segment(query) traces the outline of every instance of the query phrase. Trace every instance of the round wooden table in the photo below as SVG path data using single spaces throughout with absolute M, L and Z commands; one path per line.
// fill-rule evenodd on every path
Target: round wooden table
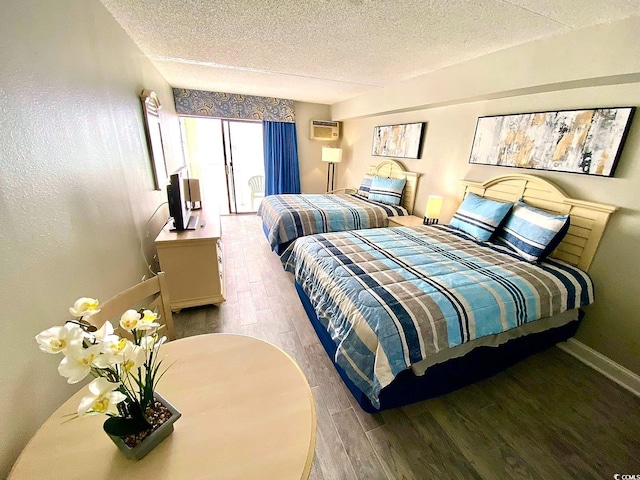
M 86 387 L 67 400 L 39 429 L 20 455 L 9 476 L 9 480 L 28 479 L 178 479 L 306 479 L 310 471 L 316 440 L 316 419 L 314 403 L 309 385 L 298 365 L 282 350 L 266 342 L 251 337 L 227 334 L 210 334 L 181 339 L 162 346 L 163 366 L 171 366 L 159 383 L 158 391 L 182 413 L 172 434 L 140 461 L 127 460 L 102 430 L 103 415 L 77 419 L 63 423 L 65 415 L 75 412 L 80 400 L 86 393 Z

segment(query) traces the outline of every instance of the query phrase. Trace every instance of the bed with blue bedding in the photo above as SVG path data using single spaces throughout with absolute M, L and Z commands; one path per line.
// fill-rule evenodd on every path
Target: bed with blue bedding
M 312 234 L 371 228 L 386 227 L 390 216 L 398 216 L 409 215 L 408 211 L 400 205 L 392 205 L 368 199 L 356 194 L 284 194 L 267 196 L 262 200 L 258 213 L 262 220 L 265 234 L 272 248 L 279 253 L 294 240 L 300 237 Z
M 264 232 L 273 250 L 280 255 L 288 245 L 300 237 L 312 234 L 382 227 L 388 227 L 388 217 L 412 215 L 419 174 L 405 170 L 403 165 L 394 160 L 385 160 L 379 164 L 369 167 L 359 188 L 355 189 L 344 189 L 342 193 L 312 194 L 288 194 L 270 195 L 264 198 L 257 213 L 261 218 Z
M 373 229 L 312 235 L 299 239 L 284 252 L 281 259 L 286 270 L 293 273 L 296 289 L 322 343 L 344 381 L 364 410 L 371 412 L 399 406 L 444 393 L 495 373 L 533 353 L 567 339 L 575 333 L 582 315 L 580 308 L 594 302 L 593 283 L 586 272 L 604 227 L 585 232 L 583 226 L 571 225 L 553 254 L 540 261 L 526 261 L 514 248 L 487 240 L 480 240 L 460 229 L 444 225 Z M 593 205 L 582 204 L 566 208 L 566 197 L 562 196 L 557 208 L 574 213 L 575 222 L 581 225 Z M 482 190 L 476 188 L 475 192 L 488 198 L 495 191 L 485 185 Z M 536 203 L 529 195 L 518 194 L 513 197 Z M 584 252 L 577 253 L 571 242 L 582 244 Z M 545 202 L 550 203 L 548 192 L 542 192 Z M 580 235 L 584 241 L 578 242 L 573 238 Z M 525 179 L 530 186 L 537 181 Z

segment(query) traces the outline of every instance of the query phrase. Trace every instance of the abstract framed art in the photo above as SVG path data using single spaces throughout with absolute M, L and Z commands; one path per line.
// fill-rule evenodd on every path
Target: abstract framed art
M 374 127 L 372 151 L 372 156 L 378 156 L 415 159 L 420 158 L 420 153 L 424 127 L 424 123 L 415 123 L 394 125 L 378 126 Z
M 478 117 L 469 163 L 474 164 L 502 166 L 583 174 L 608 177 L 613 176 L 635 111 L 635 107 L 604 108 L 539 112 L 496 116 Z

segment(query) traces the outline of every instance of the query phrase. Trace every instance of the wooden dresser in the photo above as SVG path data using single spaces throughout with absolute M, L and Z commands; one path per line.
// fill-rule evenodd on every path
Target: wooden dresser
M 225 285 L 224 278 L 221 223 L 219 214 L 213 209 L 208 212 L 201 210 L 191 212 L 201 217 L 195 230 L 178 232 L 170 231 L 170 225 L 165 226 L 155 240 L 160 269 L 164 271 L 169 289 L 171 308 L 175 312 L 183 308 L 211 304 L 218 305 L 225 301 Z

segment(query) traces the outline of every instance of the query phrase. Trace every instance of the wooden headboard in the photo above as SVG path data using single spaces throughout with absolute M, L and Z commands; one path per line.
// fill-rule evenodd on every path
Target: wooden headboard
M 550 256 L 564 261 L 587 271 L 592 261 L 610 215 L 616 211 L 618 207 L 570 198 L 559 188 L 547 180 L 532 175 L 517 174 L 497 177 L 483 183 L 474 182 L 463 180 L 463 196 L 470 192 L 483 197 L 500 201 L 514 202 L 521 198 L 525 203 L 553 213 L 570 215 L 570 227 L 568 233 L 558 247 L 554 250 Z
M 401 204 L 407 211 L 412 215 L 414 206 L 417 189 L 417 182 L 420 175 L 419 173 L 411 172 L 406 171 L 402 165 L 398 162 L 393 160 L 385 160 L 377 165 L 369 167 L 367 173 L 381 177 L 394 178 L 406 178 L 406 184 L 404 188 Z

